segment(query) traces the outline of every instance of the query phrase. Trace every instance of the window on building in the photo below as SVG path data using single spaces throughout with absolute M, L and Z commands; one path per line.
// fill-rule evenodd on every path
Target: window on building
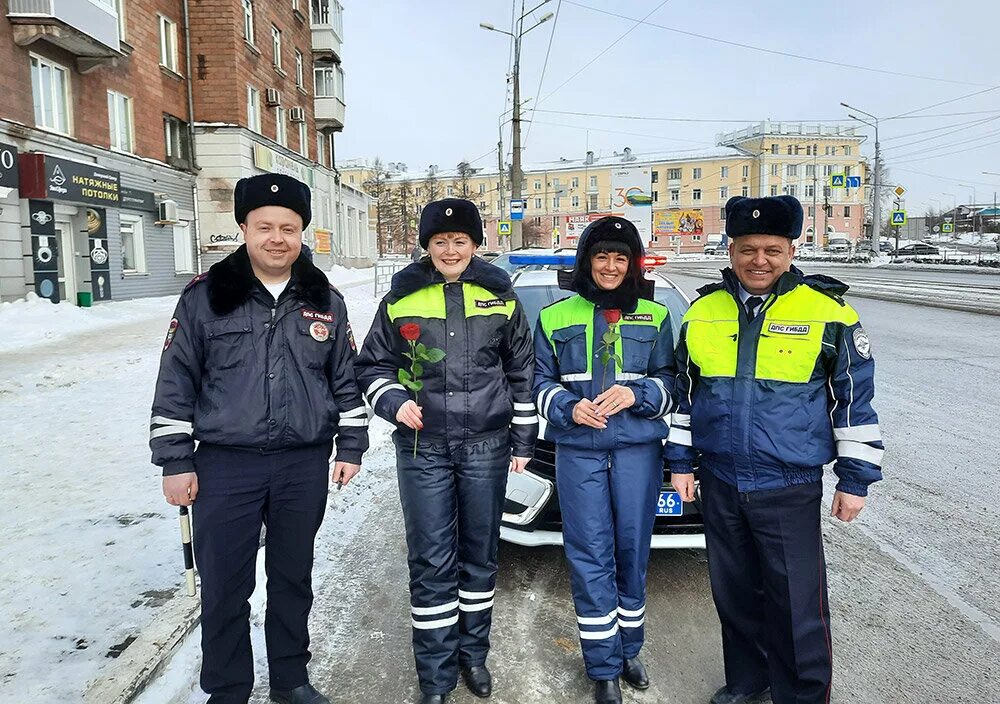
M 700 180 L 702 177 L 702 170 L 700 167 L 696 167 L 694 168 L 693 169 L 693 177 L 692 175 L 693 180 Z
M 314 86 L 315 96 L 320 98 L 325 97 L 341 97 L 337 83 L 338 75 L 335 67 L 332 63 L 327 62 L 323 63 L 317 63 L 314 68 Z
M 741 193 L 742 197 L 748 197 L 749 195 L 749 188 L 745 186 L 743 186 L 741 190 Z
M 827 185 L 824 185 L 823 190 L 823 195 L 824 199 L 828 199 L 830 198 L 832 194 L 832 190 L 831 186 Z
M 596 211 L 598 208 L 598 194 L 589 194 L 588 197 L 588 203 L 587 208 L 589 212 Z
M 571 188 L 575 188 L 574 189 L 579 187 L 579 178 L 577 177 L 573 177 L 571 181 Z
M 540 180 L 535 180 L 533 184 L 534 191 L 535 190 L 541 190 L 542 186 Z
M 119 40 L 126 41 L 126 0 L 114 0 L 117 17 Z
M 682 168 L 672 168 L 667 170 L 667 176 L 668 180 L 680 180 L 682 177 Z
M 770 188 L 770 195 L 773 196 L 777 196 L 778 194 L 778 186 L 773 184 Z
M 832 156 L 836 156 L 837 154 L 837 148 L 836 146 L 832 146 L 830 151 L 830 155 Z
M 748 165 L 744 165 L 743 167 L 742 165 L 742 178 L 748 178 L 749 176 L 750 167 Z
M 414 189 L 414 195 L 417 199 L 421 197 L 422 190 L 419 186 Z
M 789 177 L 798 177 L 798 164 L 788 164 L 786 167 L 786 175 Z
M 70 118 L 69 73 L 67 69 L 36 56 L 31 56 L 31 74 L 35 121 L 37 127 L 48 129 L 67 134 L 71 131 Z
M 261 113 L 260 92 L 255 88 L 248 86 L 247 91 L 247 127 L 252 131 L 261 134 L 262 130 L 261 125 Z
M 130 274 L 146 273 L 146 264 L 143 231 L 143 221 L 141 216 L 128 215 L 123 213 L 120 217 L 120 228 L 121 250 L 123 273 Z
M 773 177 L 778 177 L 780 174 L 780 164 L 772 164 L 770 168 L 770 175 Z
M 580 207 L 580 197 L 578 196 L 572 196 L 571 199 L 571 204 L 574 209 Z
M 658 180 L 659 172 L 655 170 L 651 172 L 651 183 L 658 183 Z
M 700 202 L 702 193 L 701 194 L 701 189 L 692 189 L 692 200 L 696 202 Z
M 789 185 L 785 187 L 785 191 L 787 195 L 795 197 L 796 196 L 797 188 L 795 185 Z
M 805 173 L 806 177 L 815 177 L 815 164 L 807 164 L 805 167 Z
M 844 153 L 847 157 L 848 156 L 852 155 L 852 147 L 850 146 L 844 146 Z
M 553 210 L 558 211 L 561 206 L 561 198 L 558 196 L 554 196 L 552 200 L 552 204 Z
M 538 210 L 542 209 L 543 205 L 542 204 L 542 198 L 535 198 L 534 201 L 534 207 L 537 211 Z
M 823 168 L 823 175 L 824 177 L 828 177 L 833 174 L 833 169 L 832 165 L 824 165 Z
M 194 274 L 193 245 L 190 224 L 187 222 L 181 222 L 173 225 L 173 239 L 174 253 L 175 273 L 180 274 Z
M 595 190 L 598 186 L 598 180 L 597 176 L 590 176 L 589 181 L 589 187 Z
M 177 24 L 166 17 L 160 15 L 159 21 L 160 59 L 160 65 L 176 73 L 178 72 L 178 54 L 177 31 Z
M 302 156 L 307 158 L 309 157 L 307 125 L 305 121 L 298 123 L 299 141 L 299 152 Z
M 699 235 L 692 235 L 692 242 L 701 242 L 703 236 Z
M 851 216 L 851 207 L 849 206 L 844 206 L 843 215 L 844 218 L 850 218 Z
M 287 127 L 287 111 L 282 107 L 279 106 L 275 108 L 275 113 L 276 135 L 275 140 L 281 145 L 287 147 L 288 142 Z
M 805 191 L 805 197 L 810 198 L 814 197 L 815 193 L 815 187 L 812 185 L 807 185 L 804 187 Z
M 296 49 L 295 52 L 295 74 L 296 86 L 301 89 L 304 89 L 304 59 L 302 53 Z
M 729 195 L 728 194 L 728 187 L 720 187 L 719 192 L 719 196 L 720 200 L 724 201 L 728 199 Z
M 812 156 L 812 149 L 811 145 L 807 145 L 806 150 L 806 156 Z
M 851 175 L 851 166 L 849 165 L 845 165 L 843 171 L 846 177 Z
M 326 159 L 326 137 L 323 132 L 317 132 L 316 136 L 317 150 L 317 162 L 324 166 L 328 166 Z M 354 183 L 353 174 L 350 178 L 350 182 Z M 417 194 L 419 197 L 419 189 L 417 189 L 418 193 Z
M 130 153 L 134 152 L 134 128 L 132 102 L 132 98 L 113 91 L 108 91 L 108 105 L 110 140 L 110 147 L 115 150 Z
M 448 196 L 453 196 L 454 194 L 454 188 L 451 186 L 447 186 L 446 191 Z
M 720 219 L 724 224 L 726 217 L 726 209 L 727 208 L 724 207 L 720 208 Z
M 652 194 L 652 198 L 653 202 L 658 202 L 658 191 L 653 189 Z
M 271 32 L 272 40 L 273 67 L 280 70 L 282 67 L 281 52 L 282 54 L 282 36 L 281 32 L 277 27 L 272 25 Z
M 249 44 L 254 44 L 254 13 L 253 0 L 241 0 L 243 12 L 243 32 L 244 38 Z
M 190 132 L 187 123 L 170 115 L 164 115 L 164 125 L 165 151 L 168 163 L 184 166 L 190 166 Z
M 670 201 L 671 205 L 676 205 L 679 201 L 679 189 L 670 189 Z
M 828 145 L 826 145 L 824 149 L 824 154 L 825 156 L 829 156 L 830 154 L 830 146 Z
M 792 145 L 788 145 L 787 150 L 787 155 L 793 155 L 793 147 Z
M 794 153 L 795 155 L 799 155 L 800 153 L 800 146 L 798 145 L 797 144 L 794 148 Z
M 771 154 L 778 154 L 779 152 L 779 145 L 776 143 L 772 143 L 771 146 Z
M 727 166 L 723 166 L 720 170 L 720 177 L 723 178 L 728 178 L 729 174 L 729 167 Z
M 807 210 L 807 214 L 809 218 L 814 218 L 815 214 L 815 209 L 813 206 L 809 206 Z

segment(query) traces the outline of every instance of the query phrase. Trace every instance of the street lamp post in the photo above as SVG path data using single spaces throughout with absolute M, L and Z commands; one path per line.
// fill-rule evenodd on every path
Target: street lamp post
M 880 220 L 881 216 L 880 209 L 880 144 L 878 130 L 878 117 L 842 102 L 841 106 L 860 113 L 871 118 L 873 123 L 849 113 L 848 117 L 873 127 L 875 131 L 875 163 L 873 177 L 873 202 L 872 207 L 873 223 L 871 237 L 871 242 L 878 242 L 880 238 Z
M 544 0 L 531 10 L 524 12 L 524 0 L 521 5 L 522 14 L 516 20 L 510 32 L 499 29 L 489 23 L 480 23 L 481 29 L 500 33 L 511 37 L 514 41 L 513 88 L 512 145 L 512 172 L 511 195 L 512 200 L 519 200 L 521 196 L 522 175 L 521 160 L 521 112 L 520 89 L 520 58 L 521 40 L 524 35 L 552 18 L 555 14 L 550 12 L 542 16 L 539 21 L 527 29 L 524 29 L 524 19 L 550 1 Z M 523 246 L 522 221 L 512 220 L 511 249 L 517 249 Z

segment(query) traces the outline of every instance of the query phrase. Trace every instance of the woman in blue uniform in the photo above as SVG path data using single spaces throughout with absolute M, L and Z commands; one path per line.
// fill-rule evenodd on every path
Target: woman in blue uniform
M 674 374 L 673 343 L 668 309 L 652 300 L 652 283 L 642 275 L 643 246 L 636 227 L 624 218 L 606 217 L 592 223 L 581 236 L 571 280 L 564 283 L 577 294 L 542 309 L 535 331 L 536 364 L 533 393 L 538 411 L 548 422 L 547 437 L 556 443 L 556 479 L 563 524 L 563 536 L 586 671 L 595 684 L 595 701 L 599 704 L 621 703 L 619 676 L 635 688 L 645 689 L 650 683 L 638 656 L 644 637 L 646 574 L 656 505 L 662 481 L 662 441 L 668 434 Z

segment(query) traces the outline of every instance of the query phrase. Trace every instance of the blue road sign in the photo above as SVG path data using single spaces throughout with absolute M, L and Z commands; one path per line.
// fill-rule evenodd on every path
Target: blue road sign
M 892 211 L 891 218 L 891 224 L 894 226 L 901 226 L 907 223 L 906 210 L 896 210 Z
M 523 213 L 525 202 L 524 200 L 511 199 L 510 202 L 510 219 L 514 221 L 524 220 L 524 213 Z
M 499 221 L 498 226 L 498 235 L 511 235 L 511 221 Z
M 830 179 L 830 183 L 831 187 L 836 188 L 841 188 L 845 186 L 845 176 L 842 174 L 831 174 Z
M 846 188 L 861 188 L 861 176 L 846 176 Z

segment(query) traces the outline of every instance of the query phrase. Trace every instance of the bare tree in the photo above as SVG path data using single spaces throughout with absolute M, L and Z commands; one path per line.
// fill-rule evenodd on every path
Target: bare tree
M 388 170 L 378 156 L 373 163 L 370 175 L 362 184 L 363 189 L 375 200 L 377 244 L 379 256 L 383 256 L 388 250 L 388 245 L 390 241 L 388 223 L 391 189 Z
M 470 181 L 477 171 L 467 161 L 462 161 L 456 167 L 457 174 L 452 183 L 455 196 L 467 199 L 471 199 L 472 194 Z

